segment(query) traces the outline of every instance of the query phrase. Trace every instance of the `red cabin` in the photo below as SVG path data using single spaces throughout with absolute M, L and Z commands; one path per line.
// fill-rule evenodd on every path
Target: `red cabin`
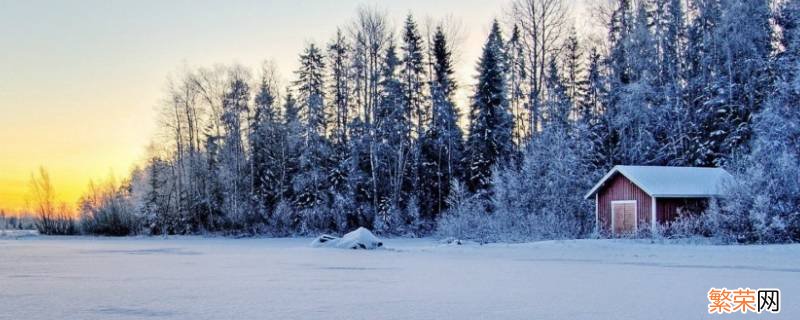
M 722 197 L 725 183 L 733 179 L 729 173 L 721 168 L 675 167 L 651 166 L 615 166 L 585 195 L 586 199 L 594 196 L 596 206 L 595 213 L 597 230 L 602 234 L 627 234 L 634 233 L 646 227 L 655 228 L 657 224 L 666 225 L 675 220 L 681 213 L 698 213 L 706 208 L 709 198 Z

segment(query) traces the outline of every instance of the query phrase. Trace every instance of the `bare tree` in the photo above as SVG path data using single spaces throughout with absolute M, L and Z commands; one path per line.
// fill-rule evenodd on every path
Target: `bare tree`
M 528 101 L 530 129 L 531 134 L 540 129 L 541 107 L 545 93 L 545 85 L 546 67 L 551 58 L 557 56 L 561 48 L 564 34 L 568 25 L 567 20 L 567 7 L 564 0 L 514 0 L 511 9 L 512 21 L 519 27 L 522 34 L 522 41 L 527 57 L 527 61 L 529 89 Z
M 32 173 L 30 179 L 28 204 L 31 210 L 36 216 L 36 226 L 39 231 L 44 234 L 71 234 L 76 232 L 73 219 L 70 215 L 68 206 L 64 203 L 58 204 L 55 190 L 51 182 L 49 172 L 43 167 L 39 167 L 38 174 Z
M 373 122 L 376 108 L 380 98 L 379 84 L 381 80 L 381 69 L 383 62 L 383 55 L 392 38 L 387 13 L 374 7 L 363 6 L 358 9 L 356 17 L 350 28 L 351 36 L 354 41 L 354 48 L 352 65 L 353 69 L 355 104 L 361 111 L 362 120 L 368 129 L 370 140 L 369 152 L 373 194 L 378 194 L 378 180 L 376 168 L 378 164 L 375 132 Z M 378 203 L 377 197 L 373 197 L 373 204 L 377 209 Z
M 375 7 L 363 6 L 358 9 L 355 19 L 350 28 L 351 37 L 354 41 L 353 65 L 355 74 L 353 75 L 356 80 L 355 89 L 357 98 L 361 105 L 363 119 L 365 123 L 370 124 L 380 94 L 378 87 L 380 80 L 380 71 L 384 52 L 391 39 L 387 13 Z

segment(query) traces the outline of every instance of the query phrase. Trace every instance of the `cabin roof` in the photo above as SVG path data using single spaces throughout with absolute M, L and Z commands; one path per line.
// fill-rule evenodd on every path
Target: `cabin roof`
M 684 167 L 652 166 L 619 166 L 613 168 L 585 195 L 587 199 L 593 195 L 611 178 L 618 173 L 625 177 L 652 197 L 675 198 L 703 198 L 718 197 L 724 194 L 723 188 L 726 181 L 732 181 L 733 177 L 725 170 L 721 168 Z

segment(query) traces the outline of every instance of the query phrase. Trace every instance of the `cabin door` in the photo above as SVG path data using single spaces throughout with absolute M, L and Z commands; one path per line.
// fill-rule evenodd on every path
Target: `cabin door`
M 612 204 L 612 214 L 613 232 L 616 234 L 623 234 L 634 233 L 636 230 L 636 201 L 614 201 Z

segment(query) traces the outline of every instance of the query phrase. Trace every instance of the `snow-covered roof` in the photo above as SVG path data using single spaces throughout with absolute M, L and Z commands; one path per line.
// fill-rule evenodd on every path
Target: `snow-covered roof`
M 721 168 L 681 167 L 653 166 L 615 166 L 586 194 L 585 198 L 591 197 L 611 178 L 617 173 L 623 175 L 649 195 L 653 197 L 691 198 L 696 197 L 718 197 L 723 195 L 723 189 L 725 181 L 731 181 L 733 177 L 728 172 Z

